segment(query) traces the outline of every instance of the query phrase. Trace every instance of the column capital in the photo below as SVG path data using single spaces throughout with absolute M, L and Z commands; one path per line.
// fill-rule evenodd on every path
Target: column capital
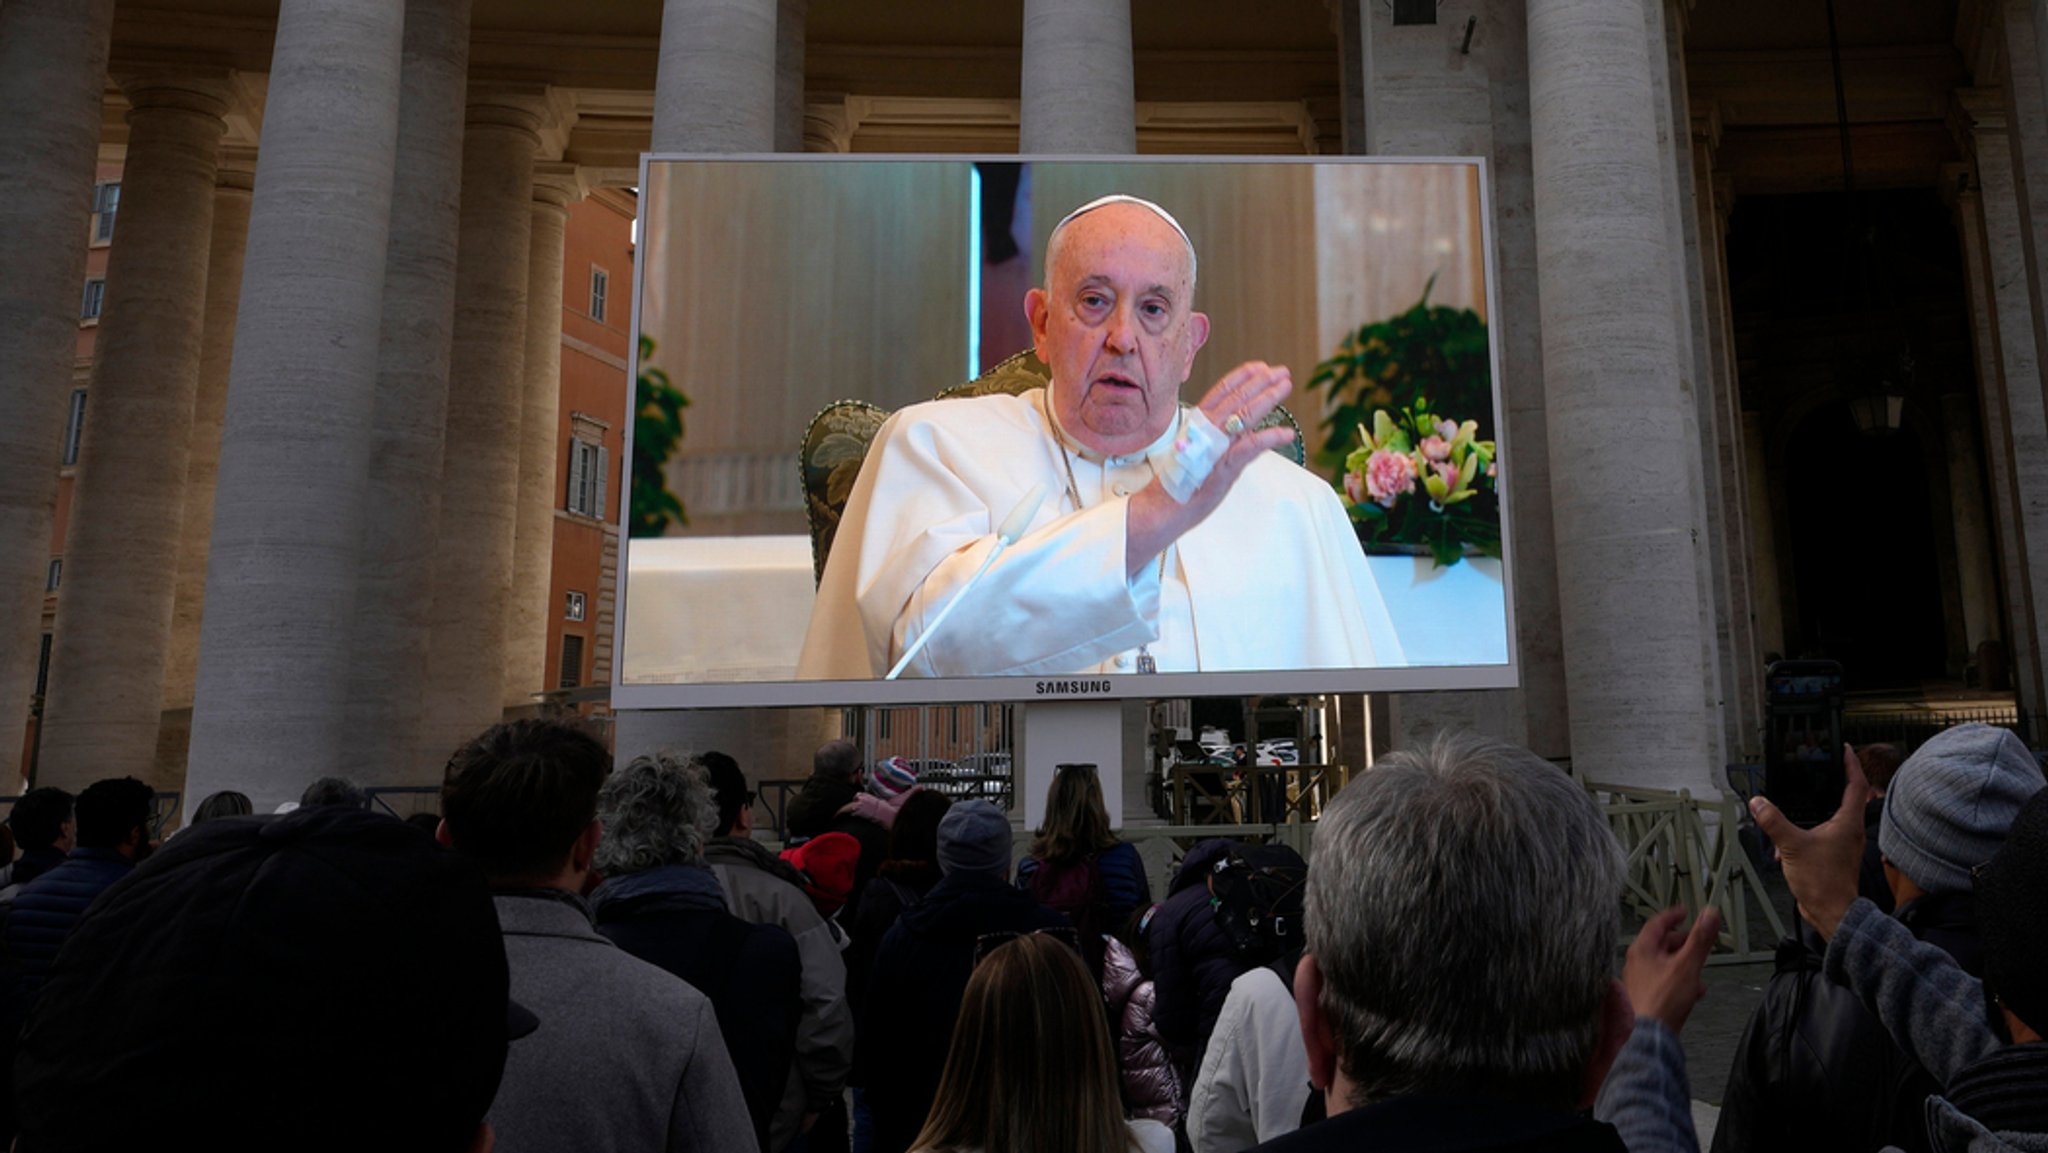
M 1974 196 L 1977 182 L 1973 166 L 1967 162 L 1953 162 L 1941 165 L 1938 170 L 1937 190 L 1946 206 L 1955 209 L 1962 198 Z
M 807 101 L 804 116 L 804 147 L 807 152 L 830 153 L 848 153 L 855 125 L 848 108 L 848 97 L 842 94 L 830 94 L 818 99 Z
M 1712 100 L 1692 100 L 1689 105 L 1691 133 L 1696 143 L 1703 143 L 1710 155 L 1717 150 L 1721 141 L 1723 125 L 1719 102 Z
M 535 167 L 533 198 L 536 206 L 548 206 L 566 213 L 568 206 L 585 198 L 590 192 L 590 183 L 583 169 L 573 164 L 557 162 L 539 162 Z
M 538 142 L 549 112 L 546 85 L 497 85 L 471 85 L 465 103 L 465 127 L 500 127 L 525 132 Z
M 216 189 L 240 191 L 245 194 L 252 192 L 258 159 L 257 149 L 246 145 L 225 144 L 219 149 L 216 172 Z
M 1957 133 L 1959 144 L 1968 144 L 1970 136 L 2005 132 L 2007 128 L 2007 113 L 2004 89 L 1995 87 L 1957 88 L 1951 105 L 1949 119 L 1951 131 Z
M 122 70 L 112 77 L 129 103 L 129 121 L 136 113 L 160 109 L 182 110 L 221 119 L 225 128 L 225 117 L 234 104 L 236 90 L 233 71 L 223 68 L 198 68 L 149 66 Z

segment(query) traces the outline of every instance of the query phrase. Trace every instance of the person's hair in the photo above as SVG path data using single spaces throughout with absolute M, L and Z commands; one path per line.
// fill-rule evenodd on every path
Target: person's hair
M 719 815 L 704 767 L 665 752 L 640 756 L 608 778 L 598 793 L 597 814 L 604 831 L 592 865 L 607 876 L 620 876 L 670 864 L 693 864 L 701 861 L 704 842 L 715 830 Z
M 1052 864 L 1067 864 L 1118 844 L 1111 830 L 1096 766 L 1091 764 L 1062 764 L 1058 768 L 1048 793 L 1045 817 L 1030 848 L 1031 855 Z
M 146 840 L 155 796 L 149 785 L 131 776 L 97 781 L 80 793 L 76 802 L 76 843 L 80 848 L 116 848 L 135 830 L 142 829 L 142 839 Z
M 834 780 L 852 779 L 862 772 L 860 750 L 854 742 L 844 739 L 835 739 L 820 746 L 814 754 L 813 775 Z
M 937 855 L 938 827 L 952 803 L 948 796 L 926 789 L 919 789 L 906 797 L 899 808 L 889 836 L 888 856 L 884 863 L 900 862 L 936 865 Z
M 351 781 L 340 777 L 322 777 L 308 786 L 301 795 L 300 806 L 306 808 L 325 806 L 332 806 L 356 809 L 368 809 L 368 798 L 363 789 Z
M 1063 250 L 1068 228 L 1082 218 L 1114 203 L 1130 204 L 1131 199 L 1101 204 L 1085 213 L 1079 213 L 1080 205 L 1076 209 L 1077 215 L 1071 214 L 1057 223 L 1047 238 L 1042 274 L 1043 280 L 1042 287 L 1049 291 L 1053 288 L 1053 271 Z M 1198 278 L 1198 257 L 1192 242 L 1177 224 L 1160 215 L 1165 209 L 1149 201 L 1132 205 L 1140 208 L 1179 234 L 1187 258 L 1189 281 L 1188 288 L 1190 300 L 1183 305 L 1190 307 Z
M 1616 948 L 1623 861 L 1618 844 L 1588 793 L 1561 770 L 1520 748 L 1466 734 L 1441 734 L 1425 746 L 1386 755 L 1337 793 L 1319 820 L 1306 891 L 1306 950 L 1316 958 L 1324 980 L 1319 1004 L 1338 1041 L 1340 1066 L 1354 1084 L 1353 1106 L 1414 1092 L 1470 1094 L 1569 1106 L 1576 1101 L 1599 1034 Z
M 935 1099 L 912 1149 L 926 1150 L 975 1148 L 988 1153 L 1108 1153 L 1130 1147 L 1133 1141 L 1124 1120 L 1117 1065 L 1100 994 L 1076 949 L 1052 936 L 1031 933 L 999 946 L 976 967 L 966 987 Z
M 748 806 L 746 779 L 734 758 L 722 752 L 712 750 L 697 754 L 691 760 L 705 769 L 716 800 L 718 815 L 714 835 L 724 836 L 734 828 L 742 810 Z
M 62 825 L 73 817 L 74 801 L 72 794 L 60 788 L 46 786 L 32 789 L 15 802 L 8 817 L 8 823 L 15 835 L 18 846 L 24 851 L 49 848 L 62 836 Z
M 610 753 L 586 731 L 561 722 L 527 719 L 494 726 L 462 747 L 448 762 L 440 802 L 452 846 L 499 880 L 547 876 L 561 869 L 574 845 L 595 816 L 597 794 L 610 765 Z
M 1856 755 L 1869 786 L 1874 790 L 1883 791 L 1888 789 L 1904 758 L 1897 747 L 1888 743 L 1874 743 L 1856 748 Z
M 240 791 L 224 790 L 210 795 L 200 802 L 194 811 L 191 824 L 197 824 L 216 819 L 249 815 L 253 814 L 253 805 L 251 799 Z

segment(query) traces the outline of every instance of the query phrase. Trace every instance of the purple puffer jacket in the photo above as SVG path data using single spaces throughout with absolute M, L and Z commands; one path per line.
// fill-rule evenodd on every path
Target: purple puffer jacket
M 1106 934 L 1102 986 L 1113 1019 L 1118 1022 L 1118 1057 L 1125 1101 L 1133 1119 L 1148 1119 L 1176 1127 L 1180 1121 L 1180 1104 L 1184 1099 L 1180 1079 L 1152 1023 L 1155 983 L 1143 976 L 1129 947 Z

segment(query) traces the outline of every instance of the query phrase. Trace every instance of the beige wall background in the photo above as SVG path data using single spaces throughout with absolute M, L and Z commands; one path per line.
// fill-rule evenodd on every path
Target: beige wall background
M 850 162 L 665 164 L 650 170 L 642 258 L 648 261 L 642 323 L 658 345 L 655 358 L 692 399 L 684 449 L 670 465 L 670 484 L 691 511 L 686 535 L 805 532 L 794 449 L 811 416 L 833 400 L 857 396 L 891 409 L 922 400 L 963 378 L 967 358 L 970 165 L 966 162 Z M 1197 306 L 1211 316 L 1212 333 L 1183 396 L 1192 401 L 1229 367 L 1252 358 L 1288 365 L 1302 384 L 1350 330 L 1412 307 L 1434 274 L 1431 302 L 1486 313 L 1479 177 L 1474 165 L 1066 162 L 1035 164 L 1031 173 L 1032 261 L 1036 267 L 1053 224 L 1075 206 L 1112 191 L 1154 199 L 1181 220 L 1201 256 Z M 1306 426 L 1320 417 L 1299 393 L 1290 406 Z

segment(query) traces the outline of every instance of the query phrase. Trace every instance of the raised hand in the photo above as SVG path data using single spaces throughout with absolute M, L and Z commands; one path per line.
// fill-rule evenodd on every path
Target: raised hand
M 1857 895 L 1857 884 L 1864 846 L 1864 812 L 1870 791 L 1852 747 L 1843 745 L 1846 783 L 1840 808 L 1828 821 L 1810 830 L 1799 828 L 1762 796 L 1751 798 L 1750 809 L 1758 825 L 1774 844 L 1789 888 L 1798 904 L 1800 915 L 1826 939 L 1831 939 L 1841 919 Z
M 1289 428 L 1258 429 L 1254 427 L 1291 393 L 1292 383 L 1288 368 L 1249 361 L 1228 372 L 1204 397 L 1198 406 L 1213 425 L 1232 436 L 1232 444 L 1184 505 L 1174 501 L 1157 479 L 1133 496 L 1127 518 L 1127 575 L 1134 576 L 1179 537 L 1211 514 L 1252 461 L 1262 454 L 1288 443 L 1295 433 Z
M 1687 914 L 1683 907 L 1671 907 L 1651 918 L 1630 946 L 1624 964 L 1623 983 L 1636 1016 L 1657 1018 L 1676 1034 L 1681 1030 L 1693 1007 L 1707 994 L 1701 973 L 1721 928 L 1721 914 L 1711 906 L 1703 909 L 1689 933 L 1680 931 Z

